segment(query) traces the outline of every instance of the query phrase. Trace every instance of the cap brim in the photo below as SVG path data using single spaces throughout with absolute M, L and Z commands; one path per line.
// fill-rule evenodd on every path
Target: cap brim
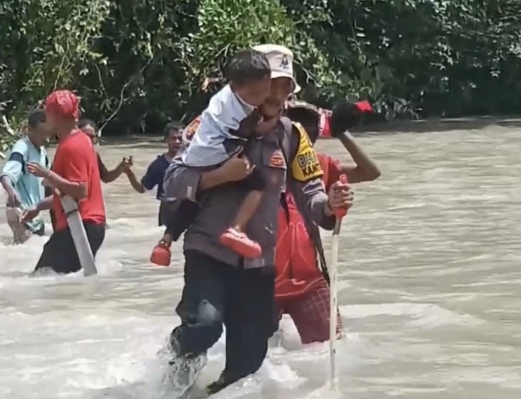
M 298 93 L 301 89 L 301 88 L 297 83 L 293 75 L 283 72 L 272 72 L 271 75 L 271 79 L 282 78 L 288 78 L 292 80 L 293 84 L 293 89 L 292 94 L 294 94 Z

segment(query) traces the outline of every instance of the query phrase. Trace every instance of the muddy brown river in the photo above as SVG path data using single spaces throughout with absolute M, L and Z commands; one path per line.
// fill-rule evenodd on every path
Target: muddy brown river
M 341 239 L 339 301 L 347 336 L 339 345 L 338 356 L 341 396 L 347 399 L 517 399 L 521 397 L 521 147 L 517 128 L 492 126 L 482 129 L 423 133 L 367 134 L 358 140 L 375 159 L 383 173 L 378 182 L 356 185 L 355 204 L 344 222 Z M 145 399 L 159 397 L 161 367 L 155 354 L 178 319 L 174 312 L 182 286 L 180 245 L 174 246 L 174 261 L 170 268 L 153 267 L 147 259 L 163 230 L 156 226 L 158 204 L 152 193 L 136 194 L 124 176 L 104 188 L 110 228 L 98 259 L 99 276 L 85 279 L 82 275 L 30 278 L 26 275 L 33 269 L 46 238 L 33 237 L 27 244 L 15 247 L 9 245 L 9 232 L 1 209 L 0 243 L 0 399 Z M 319 344 L 303 347 L 290 320 L 285 318 L 261 371 L 214 396 L 215 399 L 301 399 L 325 387 L 328 375 L 328 345 Z M 157 144 L 100 146 L 99 150 L 107 166 L 114 166 L 125 155 L 134 155 L 136 173 L 139 177 L 162 148 Z M 224 363 L 224 339 L 210 351 L 208 368 L 203 372 L 198 385 L 202 386 L 218 376 Z M 320 141 L 318 149 L 342 159 L 349 159 L 336 141 Z M 330 247 L 329 233 L 324 233 L 326 247 Z M 320 397 L 328 399 L 327 389 Z

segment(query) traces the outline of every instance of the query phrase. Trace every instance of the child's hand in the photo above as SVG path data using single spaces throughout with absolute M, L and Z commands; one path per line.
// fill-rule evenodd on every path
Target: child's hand
M 256 129 L 256 133 L 262 136 L 263 135 L 272 131 L 273 130 L 280 119 L 280 115 L 277 115 L 276 117 L 268 119 L 264 119 L 257 124 Z
M 259 109 L 255 109 L 245 118 L 240 122 L 239 127 L 236 132 L 237 136 L 244 138 L 248 138 L 253 135 L 258 125 L 262 119 L 262 116 L 258 110 Z

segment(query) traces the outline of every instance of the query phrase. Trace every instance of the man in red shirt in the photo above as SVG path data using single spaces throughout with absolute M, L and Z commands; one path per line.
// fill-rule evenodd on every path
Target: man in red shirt
M 96 255 L 104 240 L 106 218 L 97 157 L 93 144 L 89 136 L 76 127 L 79 114 L 79 98 L 71 92 L 66 90 L 60 90 L 52 93 L 45 101 L 45 108 L 49 130 L 58 137 L 58 145 L 51 170 L 45 168 L 38 164 L 28 163 L 27 168 L 30 173 L 43 178 L 47 184 L 54 188 L 54 195 L 47 198 L 33 208 L 27 210 L 24 215 L 24 220 L 30 220 L 43 210 L 53 209 L 56 217 L 55 231 L 45 245 L 35 270 L 50 268 L 58 273 L 72 273 L 80 270 L 81 266 L 59 195 L 68 195 L 77 201 L 79 210 L 93 254 Z
M 277 324 L 283 313 L 289 314 L 297 328 L 303 344 L 329 340 L 329 331 L 330 313 L 329 308 L 330 294 L 327 271 L 318 228 L 310 224 L 303 215 L 299 213 L 291 196 L 286 195 L 286 206 L 281 207 L 279 214 L 279 226 L 276 250 L 276 268 L 277 273 L 275 293 L 276 303 L 278 307 Z M 339 180 L 340 175 L 345 174 L 350 183 L 376 180 L 380 175 L 378 167 L 361 149 L 347 131 L 337 136 L 353 159 L 352 164 L 342 164 L 326 154 L 317 154 L 324 174 L 323 178 L 327 192 L 333 183 Z M 314 144 L 320 134 L 319 113 L 315 107 L 306 103 L 290 103 L 286 114 L 294 121 L 300 122 Z M 340 316 L 337 331 L 341 330 Z

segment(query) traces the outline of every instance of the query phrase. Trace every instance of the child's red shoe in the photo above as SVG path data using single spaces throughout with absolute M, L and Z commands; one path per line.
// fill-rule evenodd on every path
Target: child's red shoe
M 262 252 L 260 245 L 248 238 L 247 234 L 237 231 L 236 229 L 230 228 L 225 232 L 221 235 L 220 240 L 221 243 L 246 258 L 256 258 L 260 256 Z
M 162 266 L 169 267 L 171 260 L 171 253 L 170 249 L 165 242 L 161 241 L 158 245 L 155 246 L 152 253 L 150 258 L 150 262 L 157 265 Z

